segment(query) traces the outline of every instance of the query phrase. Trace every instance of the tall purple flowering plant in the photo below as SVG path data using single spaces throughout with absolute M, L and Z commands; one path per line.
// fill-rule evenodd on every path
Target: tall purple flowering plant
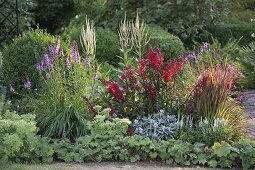
M 94 117 L 94 109 L 90 107 L 97 99 L 96 91 L 97 83 L 98 68 L 97 68 L 93 53 L 81 55 L 78 50 L 77 43 L 74 41 L 71 45 L 70 51 L 63 51 L 60 44 L 60 39 L 58 38 L 55 45 L 50 43 L 48 51 L 46 49 L 42 60 L 37 62 L 37 71 L 41 74 L 45 81 L 42 92 L 39 96 L 38 102 L 34 102 L 34 110 L 38 115 L 38 124 L 41 130 L 42 134 L 55 138 L 59 138 L 66 137 L 70 139 L 74 139 L 82 135 L 86 135 L 86 122 Z M 27 79 L 24 85 L 28 90 L 31 86 L 28 79 Z M 87 98 L 88 108 L 84 103 L 83 97 Z M 80 56 L 86 56 L 84 58 Z

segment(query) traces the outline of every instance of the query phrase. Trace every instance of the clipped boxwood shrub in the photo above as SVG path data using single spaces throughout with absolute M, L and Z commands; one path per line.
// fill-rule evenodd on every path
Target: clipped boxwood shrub
M 117 33 L 116 33 L 112 31 L 108 28 L 104 28 L 98 27 L 97 29 L 96 27 L 96 32 L 97 44 L 96 42 L 97 47 L 96 54 L 96 58 L 101 62 L 107 62 L 110 64 L 114 65 L 118 64 L 119 60 L 120 52 L 120 48 L 119 41 Z
M 241 23 L 243 24 L 224 24 L 212 25 L 208 25 L 206 29 L 210 32 L 213 37 L 219 40 L 222 44 L 226 44 L 229 40 L 231 38 L 235 39 L 239 39 L 242 37 L 239 44 L 242 45 L 247 45 L 253 41 L 254 40 L 251 35 L 254 31 L 254 24 L 247 24 Z
M 15 86 L 16 90 L 23 90 L 24 81 L 28 76 L 32 83 L 32 87 L 37 88 L 39 82 L 38 77 L 38 73 L 36 70 L 36 62 L 37 58 L 41 58 L 45 47 L 48 46 L 49 42 L 54 42 L 55 40 L 54 36 L 49 35 L 44 31 L 39 29 L 35 29 L 22 34 L 22 36 L 14 38 L 13 42 L 11 44 L 7 45 L 5 49 L 2 54 L 3 54 L 3 69 L 4 79 L 7 84 L 11 83 Z
M 119 43 L 118 34 L 110 29 L 108 28 L 96 27 L 96 57 L 99 62 L 106 62 L 110 64 L 115 65 L 119 62 L 119 57 L 116 57 L 120 55 L 120 47 Z M 82 26 L 85 25 L 85 18 L 81 15 L 80 18 L 76 20 L 73 20 L 70 24 L 65 30 L 63 34 L 64 37 L 69 37 L 72 41 L 74 40 L 78 42 L 79 49 L 82 50 L 80 42 L 80 34 Z
M 184 47 L 183 43 L 180 39 L 180 38 L 176 36 L 171 34 L 160 27 L 158 26 L 150 26 L 149 29 L 150 42 L 151 44 L 159 46 L 164 55 L 166 60 L 170 59 L 171 58 L 178 57 L 183 54 L 182 53 L 184 49 Z

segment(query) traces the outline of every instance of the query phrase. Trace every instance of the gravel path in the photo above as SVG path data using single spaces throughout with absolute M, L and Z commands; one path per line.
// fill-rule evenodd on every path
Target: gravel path
M 222 169 L 213 169 L 200 167 L 196 166 L 192 167 L 172 167 L 162 163 L 154 162 L 140 162 L 136 163 L 120 162 L 112 162 L 92 163 L 71 163 L 55 162 L 51 164 L 32 165 L 18 164 L 13 164 L 1 165 L 1 162 L 0 165 L 0 169 L 3 170 L 224 170 Z
M 64 168 L 62 167 L 72 170 L 74 169 L 79 170 L 124 170 L 213 170 L 209 168 L 198 167 L 200 166 L 190 167 L 172 167 L 168 165 L 162 163 L 144 162 L 133 163 L 123 162 L 103 162 L 101 163 L 82 163 L 78 164 L 74 163 L 75 164 L 57 163 L 55 163 L 51 166 L 53 166 L 56 168 Z M 219 170 L 223 170 L 221 169 L 216 169 Z
M 245 124 L 245 128 L 250 135 L 251 136 L 255 137 L 255 90 L 247 90 L 249 91 L 242 92 L 240 96 L 239 97 L 240 102 L 241 100 L 242 105 L 247 113 L 246 118 Z

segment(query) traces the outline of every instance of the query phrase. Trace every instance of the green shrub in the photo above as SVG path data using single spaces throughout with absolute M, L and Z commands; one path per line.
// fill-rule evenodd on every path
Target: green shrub
M 1 98 L 0 105 L 0 160 L 3 161 L 27 162 L 41 162 L 39 161 L 47 162 L 51 162 L 52 160 L 53 149 L 48 145 L 48 141 L 46 138 L 42 138 L 36 135 L 38 130 L 36 126 L 35 115 L 27 114 L 20 116 L 15 113 L 8 110 L 9 109 L 8 104 L 4 103 Z
M 119 41 L 117 33 L 116 33 L 112 31 L 108 28 L 97 27 L 95 31 L 96 31 L 96 59 L 100 62 L 107 62 L 114 65 L 118 64 L 119 60 L 118 56 L 120 56 L 120 48 Z M 85 25 L 85 18 L 81 15 L 80 18 L 72 21 L 66 29 L 64 33 L 63 34 L 64 37 L 68 37 L 72 40 L 77 40 L 75 41 L 80 42 L 80 34 L 82 26 Z M 78 43 L 79 49 L 82 49 L 80 43 Z
M 67 54 L 64 55 L 60 54 L 52 56 L 50 53 L 45 53 L 42 62 L 39 66 L 48 69 L 39 70 L 41 78 L 44 79 L 44 86 L 40 90 L 37 99 L 31 99 L 30 103 L 35 113 L 37 113 L 37 117 L 38 125 L 42 134 L 54 138 L 59 138 L 66 137 L 70 139 L 75 139 L 78 137 L 86 134 L 86 121 L 91 119 L 94 113 L 86 107 L 85 103 L 82 97 L 86 98 L 89 107 L 90 103 L 94 101 L 96 92 L 95 89 L 97 85 L 93 77 L 97 75 L 97 69 L 94 62 L 94 55 L 84 58 L 81 58 L 77 48 L 77 44 L 74 42 L 72 46 L 73 51 L 71 57 Z
M 48 32 L 52 33 L 56 33 L 60 32 L 61 28 L 64 24 L 67 24 L 70 19 L 74 16 L 75 12 L 75 8 L 73 0 L 35 0 L 36 2 L 36 7 L 33 11 L 35 15 L 36 24 L 39 24 L 40 28 L 47 29 Z
M 103 28 L 99 27 L 97 28 L 96 29 L 97 46 L 96 53 L 96 58 L 101 62 L 108 62 L 109 64 L 116 65 L 118 64 L 120 60 L 118 56 L 120 56 L 120 48 L 118 36 L 115 32 L 112 31 L 108 28 Z
M 182 55 L 183 54 L 184 46 L 182 42 L 179 37 L 176 36 L 169 33 L 160 27 L 149 27 L 149 35 L 151 39 L 150 38 L 150 43 L 155 45 L 159 46 L 163 53 L 166 59 L 167 60 L 171 58 L 176 58 Z
M 242 48 L 241 52 L 242 56 L 243 57 L 239 59 L 243 62 L 244 67 L 245 66 L 247 66 L 243 69 L 245 69 L 246 81 L 246 86 L 251 88 L 255 88 L 255 56 L 255 44 L 254 40 L 253 42 L 246 46 Z
M 97 161 L 113 160 L 115 158 L 120 154 L 121 148 L 117 145 L 119 145 L 118 141 L 122 139 L 127 131 L 128 127 L 131 122 L 127 119 L 117 119 L 119 118 L 113 119 L 106 115 L 97 115 L 94 120 L 88 123 L 88 133 L 86 136 L 78 138 L 75 144 L 71 144 L 69 140 L 64 140 L 56 141 L 54 145 L 55 152 L 57 153 L 58 158 L 62 159 L 67 162 L 76 161 L 74 162 L 92 161 L 96 160 Z
M 81 56 L 78 50 L 77 44 L 74 40 L 71 47 L 71 53 L 60 51 L 61 45 L 59 38 L 56 44 L 56 48 L 52 51 L 49 47 L 49 52 L 44 52 L 44 57 L 37 65 L 37 70 L 44 81 L 43 87 L 38 90 L 37 98 L 31 98 L 29 105 L 31 105 L 32 109 L 37 115 L 38 126 L 40 127 L 40 131 L 43 135 L 55 138 L 63 138 L 65 137 L 74 140 L 77 138 L 86 134 L 86 123 L 90 120 L 97 114 L 95 109 L 91 106 L 98 100 L 97 88 L 99 88 L 97 77 L 101 77 L 98 71 L 98 67 L 95 58 L 95 35 L 93 26 L 89 25 L 86 31 L 81 32 L 83 36 L 82 41 L 85 47 Z
M 3 71 L 5 83 L 8 84 L 10 83 L 19 91 L 23 89 L 24 81 L 27 77 L 29 77 L 33 87 L 36 88 L 39 86 L 39 75 L 36 71 L 36 60 L 41 58 L 41 54 L 43 53 L 45 47 L 51 42 L 55 41 L 55 38 L 42 30 L 37 29 L 35 30 L 30 30 L 29 32 L 23 33 L 21 37 L 15 38 L 11 44 L 9 44 L 3 52 Z
M 252 43 L 253 39 L 251 36 L 251 35 L 254 31 L 254 25 L 249 23 L 247 24 L 224 24 L 212 25 L 208 25 L 206 29 L 210 32 L 213 37 L 219 40 L 222 44 L 226 44 L 229 40 L 230 38 L 235 39 L 239 39 L 242 37 L 241 41 L 240 39 L 240 44 L 243 45 L 248 45 L 251 41 Z
M 230 168 L 239 168 L 248 169 L 255 166 L 255 141 L 248 139 L 243 139 L 234 143 L 230 143 L 223 141 L 214 143 L 212 147 L 200 142 L 192 144 L 179 140 L 171 140 L 158 142 L 145 137 L 135 135 L 126 137 L 123 136 L 123 132 L 119 132 L 118 135 L 112 136 L 113 133 L 102 131 L 100 127 L 99 134 L 93 134 L 77 139 L 76 143 L 72 143 L 67 140 L 58 140 L 54 142 L 54 147 L 57 157 L 67 162 L 101 161 L 116 160 L 128 161 L 132 162 L 153 160 L 156 161 L 162 161 L 167 164 L 172 165 L 179 165 L 183 166 L 198 165 L 213 167 Z M 101 127 L 105 126 L 108 130 L 114 127 L 116 122 L 123 122 L 123 120 L 119 119 L 114 122 L 110 121 L 94 121 L 102 124 L 97 126 Z M 122 127 L 128 127 L 125 122 Z

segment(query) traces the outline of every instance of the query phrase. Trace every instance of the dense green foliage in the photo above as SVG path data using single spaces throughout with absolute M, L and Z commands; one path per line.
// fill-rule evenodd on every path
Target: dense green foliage
M 53 33 L 53 32 L 57 33 L 61 32 L 61 27 L 66 24 L 67 24 L 69 20 L 73 15 L 74 17 L 74 10 L 75 12 L 73 0 L 35 0 L 37 5 L 35 10 L 34 11 L 36 23 L 41 27 L 39 28 L 47 29 L 49 33 L 50 32 Z
M 121 60 L 117 57 L 120 55 L 120 48 L 119 41 L 117 33 L 116 33 L 112 31 L 108 28 L 97 27 L 95 30 L 96 32 L 96 40 L 97 38 L 96 45 L 96 58 L 100 63 L 102 62 L 106 62 L 110 64 L 116 65 Z M 81 29 L 85 24 L 85 19 L 86 18 L 82 17 L 77 20 L 72 21 L 63 34 L 64 36 L 68 37 L 72 40 L 74 40 L 78 42 L 80 42 L 80 35 Z M 78 43 L 79 47 L 81 47 L 81 43 Z
M 226 44 L 229 40 L 230 38 L 235 39 L 240 39 L 241 37 L 240 44 L 241 45 L 246 45 L 252 42 L 253 40 L 252 36 L 251 35 L 254 31 L 254 29 L 255 25 L 253 24 L 247 23 L 243 24 L 237 23 L 238 24 L 225 23 L 227 24 L 222 23 L 224 24 L 211 25 L 207 26 L 207 30 L 212 34 L 209 36 L 212 36 L 217 39 L 223 44 Z
M 200 165 L 211 167 L 248 169 L 255 167 L 255 140 L 247 137 L 243 129 L 244 112 L 232 91 L 254 83 L 255 63 L 255 43 L 251 43 L 255 35 L 254 24 L 249 22 L 254 3 L 249 0 L 242 1 L 198 0 L 145 0 L 141 1 L 131 0 L 52 0 L 32 0 L 26 1 L 22 0 L 21 10 L 27 11 L 26 25 L 34 24 L 34 19 L 43 28 L 52 33 L 62 33 L 62 38 L 53 36 L 42 30 L 31 30 L 14 39 L 0 54 L 0 92 L 9 94 L 15 103 L 12 108 L 16 107 L 19 115 L 12 111 L 8 102 L 0 101 L 0 161 L 27 162 L 50 162 L 54 160 L 62 160 L 66 162 L 111 161 L 157 161 L 179 166 Z M 240 13 L 240 17 L 233 18 Z M 248 12 L 242 13 L 244 9 Z
M 53 158 L 52 157 L 53 151 L 52 147 L 49 146 L 48 139 L 37 136 L 36 134 L 38 130 L 36 126 L 35 115 L 27 114 L 20 116 L 14 112 L 9 111 L 9 104 L 4 102 L 1 95 L 0 108 L 0 160 L 3 161 L 27 162 L 51 162 Z
M 156 24 L 179 36 L 183 40 L 187 43 L 195 39 L 199 40 L 199 37 L 201 33 L 203 34 L 207 32 L 203 30 L 207 23 L 211 24 L 219 22 L 227 13 L 227 2 L 221 2 L 213 0 L 203 1 L 198 1 L 192 0 L 188 2 L 184 0 L 179 1 L 173 0 L 145 1 L 123 0 L 119 1 L 113 0 L 108 0 L 102 1 L 98 0 L 90 4 L 89 1 L 85 1 L 82 3 L 79 1 L 74 1 L 79 10 L 82 15 L 88 15 L 95 20 L 98 25 L 106 26 L 115 29 L 117 28 L 120 21 L 124 16 L 126 12 L 130 18 L 135 18 L 136 13 L 138 9 L 141 16 L 145 19 L 146 23 L 151 24 Z M 99 8 L 96 8 L 99 3 Z
M 72 53 L 71 57 L 68 52 L 65 53 L 61 50 L 60 39 L 58 39 L 56 44 L 49 48 L 49 52 L 45 51 L 43 59 L 38 63 L 36 68 L 44 82 L 44 84 L 41 88 L 38 94 L 36 94 L 37 98 L 31 98 L 29 104 L 34 112 L 37 114 L 37 119 L 41 134 L 54 138 L 61 138 L 66 137 L 73 140 L 80 136 L 86 135 L 86 123 L 93 118 L 94 113 L 90 105 L 97 99 L 96 89 L 98 84 L 95 80 L 98 73 L 96 64 L 94 60 L 94 53 L 84 51 L 85 58 L 82 58 L 79 53 L 76 42 L 74 42 L 71 48 Z
M 88 124 L 88 129 L 89 131 L 87 135 L 78 139 L 77 140 L 78 147 L 74 151 L 74 146 L 70 141 L 66 140 L 55 141 L 54 148 L 59 158 L 67 162 L 71 162 L 73 161 L 77 162 L 92 161 L 102 161 L 111 160 L 115 159 L 115 154 L 122 154 L 118 152 L 122 148 L 118 147 L 118 142 L 122 139 L 126 132 L 128 128 L 128 126 L 131 122 L 127 119 L 113 119 L 106 115 L 97 115 L 93 121 Z
M 246 81 L 246 86 L 251 88 L 255 88 L 255 75 L 254 77 L 255 71 L 255 43 L 254 41 L 248 45 L 244 47 L 243 48 L 241 51 L 242 56 L 241 61 L 244 63 L 245 67 L 245 72 L 244 72 L 247 77 L 245 81 Z
M 248 162 L 248 160 L 252 160 L 252 157 L 245 158 L 245 155 L 251 155 L 255 150 L 254 141 L 246 140 L 240 140 L 238 143 L 230 144 L 226 142 L 216 143 L 211 147 L 209 147 L 202 143 L 196 143 L 192 144 L 176 140 L 172 140 L 157 142 L 148 138 L 135 135 L 130 137 L 125 137 L 125 131 L 129 136 L 131 131 L 128 129 L 129 121 L 125 119 L 113 119 L 106 116 L 98 115 L 89 125 L 89 132 L 87 136 L 78 138 L 75 144 L 67 140 L 63 140 L 55 141 L 54 145 L 54 149 L 58 157 L 59 158 L 67 162 L 101 161 L 114 160 L 131 161 L 131 162 L 151 160 L 161 160 L 171 165 L 192 165 L 190 164 L 199 165 L 207 165 L 211 167 L 226 167 L 241 166 L 246 169 L 253 166 L 254 162 Z M 223 127 L 218 127 L 219 129 Z
M 96 136 L 92 135 L 79 138 L 74 144 L 67 140 L 56 141 L 54 144 L 54 148 L 56 153 L 59 158 L 67 162 L 101 161 L 114 160 L 118 160 L 134 162 L 140 161 L 153 160 L 162 161 L 170 165 L 182 165 L 186 166 L 193 165 L 204 165 L 215 168 L 216 167 L 226 168 L 241 167 L 244 169 L 252 168 L 255 164 L 254 159 L 255 145 L 254 141 L 246 139 L 238 141 L 237 143 L 217 142 L 211 148 L 202 143 L 198 143 L 192 144 L 178 140 L 172 140 L 157 142 L 148 138 L 135 135 L 131 137 L 116 136 L 112 137 L 104 133 Z
M 148 30 L 149 31 L 148 34 L 150 38 L 150 42 L 151 44 L 159 46 L 159 47 L 164 55 L 166 60 L 170 59 L 171 58 L 177 58 L 182 55 L 183 55 L 184 47 L 183 42 L 179 39 L 180 38 L 169 33 L 163 29 L 159 27 L 155 27 L 155 26 L 153 27 L 149 27 Z
M 106 62 L 110 64 L 115 65 L 121 60 L 119 59 L 120 53 L 120 49 L 119 40 L 117 35 L 118 34 L 114 32 L 107 28 L 103 28 L 100 27 L 96 28 L 96 35 L 97 41 L 96 46 L 97 44 L 96 51 L 96 59 L 101 62 Z
M 31 30 L 27 33 L 23 33 L 21 37 L 15 38 L 11 44 L 7 46 L 3 53 L 3 69 L 4 79 L 7 85 L 10 83 L 15 86 L 16 90 L 20 90 L 24 89 L 23 85 L 26 78 L 28 77 L 31 81 L 34 88 L 38 88 L 39 84 L 39 77 L 38 79 L 39 73 L 35 72 L 36 68 L 36 62 L 42 58 L 43 52 L 50 42 L 54 42 L 55 38 L 42 30 L 37 29 L 35 30 Z

